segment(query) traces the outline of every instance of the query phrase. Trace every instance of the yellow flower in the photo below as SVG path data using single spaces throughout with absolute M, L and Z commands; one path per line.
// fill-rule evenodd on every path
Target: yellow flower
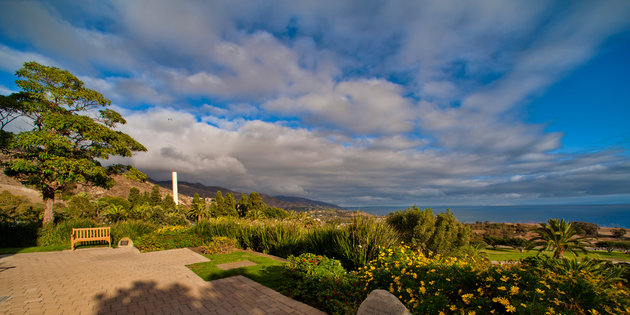
M 510 295 L 515 295 L 519 293 L 519 287 L 515 286 L 511 286 L 510 291 Z
M 491 277 L 487 277 L 485 280 L 489 282 L 491 282 L 495 280 Z
M 440 315 L 445 315 L 445 313 L 441 311 L 437 314 Z
M 536 292 L 540 294 L 542 294 L 546 291 L 539 289 L 541 288 L 536 288 Z
M 511 305 L 507 305 L 506 307 L 506 311 L 510 313 L 514 313 L 516 311 L 516 307 L 515 307 Z
M 505 291 L 507 290 L 505 286 L 501 286 L 497 288 L 498 290 Z
M 474 311 L 470 311 L 469 310 L 468 315 L 476 315 L 476 312 Z
M 423 285 L 419 290 L 421 294 L 425 294 L 426 293 L 426 289 Z
M 499 279 L 504 282 L 507 282 L 510 278 L 504 275 L 505 276 L 503 276 Z
M 527 305 L 523 303 L 520 304 L 520 305 L 525 308 L 527 308 Z
M 451 311 L 453 311 L 457 310 L 457 307 L 454 305 L 450 305 L 450 307 L 449 307 Z
M 470 304 L 470 301 L 473 296 L 473 294 L 471 293 L 467 294 L 464 294 L 461 296 L 464 303 L 466 304 Z

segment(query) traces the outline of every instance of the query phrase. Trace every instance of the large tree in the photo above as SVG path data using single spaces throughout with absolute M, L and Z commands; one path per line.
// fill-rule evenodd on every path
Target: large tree
M 53 209 L 55 194 L 71 183 L 84 183 L 106 188 L 110 188 L 114 184 L 106 169 L 98 162 L 114 156 L 130 157 L 134 151 L 147 151 L 144 146 L 125 133 L 115 130 L 116 125 L 127 123 L 120 114 L 108 108 L 111 102 L 98 92 L 85 87 L 83 82 L 69 72 L 58 68 L 41 65 L 35 62 L 25 62 L 22 69 L 16 71 L 16 85 L 23 91 L 2 99 L 0 118 L 5 117 L 2 127 L 6 126 L 5 122 L 17 116 L 24 116 L 31 124 L 31 129 L 14 133 L 3 130 L 3 138 L 8 139 L 2 147 L 5 155 L 2 164 L 7 175 L 17 178 L 24 184 L 35 187 L 41 191 L 45 205 L 43 225 L 52 223 L 54 218 Z

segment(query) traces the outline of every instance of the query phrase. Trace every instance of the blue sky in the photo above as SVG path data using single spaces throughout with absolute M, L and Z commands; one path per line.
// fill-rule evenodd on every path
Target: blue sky
M 223 186 L 234 190 L 306 197 L 348 206 L 391 205 L 473 205 L 630 203 L 630 78 L 630 1 L 550 1 L 299 1 L 117 1 L 0 1 L 0 94 L 16 93 L 14 72 L 29 60 L 70 70 L 91 87 L 112 100 L 112 106 L 126 117 L 128 124 L 119 127 L 146 145 L 149 150 L 126 160 L 156 179 L 167 179 L 174 169 L 181 180 Z

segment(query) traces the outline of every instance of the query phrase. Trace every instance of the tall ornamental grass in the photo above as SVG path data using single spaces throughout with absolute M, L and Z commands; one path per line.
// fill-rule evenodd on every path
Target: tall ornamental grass
M 70 247 L 70 240 L 73 227 L 74 228 L 89 228 L 98 226 L 93 220 L 85 219 L 73 219 L 54 224 L 47 225 L 40 230 L 40 235 L 38 239 L 38 246 L 63 246 Z
M 118 222 L 111 226 L 111 230 L 112 244 L 117 244 L 119 240 L 124 237 L 128 237 L 134 242 L 142 236 L 146 235 L 155 231 L 157 227 L 153 223 L 137 220 L 130 220 Z

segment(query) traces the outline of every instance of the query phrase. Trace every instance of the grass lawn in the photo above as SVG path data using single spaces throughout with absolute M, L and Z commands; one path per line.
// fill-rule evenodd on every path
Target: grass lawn
M 0 254 L 10 254 L 25 253 L 40 252 L 55 251 L 59 251 L 67 249 L 69 249 L 69 247 L 63 245 L 59 245 L 57 246 L 42 246 L 36 247 L 14 248 L 0 248 Z
M 492 261 L 500 261 L 517 260 L 528 257 L 532 256 L 536 256 L 538 252 L 536 251 L 525 251 L 522 253 L 515 249 L 507 248 L 500 248 L 492 249 L 488 248 L 480 251 L 485 254 L 486 254 L 487 258 Z
M 226 254 L 204 255 L 211 261 L 186 266 L 203 279 L 207 281 L 214 280 L 236 275 L 242 275 L 251 279 L 270 288 L 275 289 L 279 287 L 283 280 L 281 272 L 283 262 L 266 257 L 246 252 L 237 251 Z M 232 262 L 240 261 L 247 260 L 255 263 L 258 265 L 226 270 L 219 269 L 216 265 Z
M 481 252 L 486 254 L 488 259 L 492 261 L 500 261 L 517 260 L 528 257 L 537 255 L 538 251 L 534 250 L 530 251 L 525 251 L 522 253 L 515 249 L 507 248 L 501 248 L 493 249 L 487 248 L 489 249 L 481 250 Z M 630 255 L 626 254 L 622 252 L 613 252 L 609 253 L 604 251 L 590 251 L 588 255 L 589 258 L 599 259 L 606 260 L 617 260 L 630 261 Z M 566 253 L 565 256 L 568 257 L 574 257 L 574 255 L 570 253 Z M 550 253 L 544 252 L 542 254 L 550 255 Z M 583 256 L 581 253 L 580 257 Z

